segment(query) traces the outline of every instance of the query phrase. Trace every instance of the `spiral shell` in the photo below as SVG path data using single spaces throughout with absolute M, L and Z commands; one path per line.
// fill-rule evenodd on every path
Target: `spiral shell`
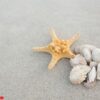
M 93 88 L 96 84 L 96 81 L 92 82 L 86 81 L 88 82 L 84 82 L 84 86 L 89 89 L 89 88 Z
M 90 83 L 95 81 L 97 73 L 96 75 L 96 68 L 94 66 L 88 74 L 88 79 Z
M 87 82 L 84 83 L 84 86 L 88 88 L 91 88 L 95 86 L 96 80 L 96 74 L 97 76 L 96 71 L 95 65 L 94 67 L 92 67 L 91 71 L 88 73 Z

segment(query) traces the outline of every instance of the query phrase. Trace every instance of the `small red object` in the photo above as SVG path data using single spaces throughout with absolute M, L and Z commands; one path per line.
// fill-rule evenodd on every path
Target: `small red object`
M 0 100 L 4 100 L 4 96 L 0 96 Z

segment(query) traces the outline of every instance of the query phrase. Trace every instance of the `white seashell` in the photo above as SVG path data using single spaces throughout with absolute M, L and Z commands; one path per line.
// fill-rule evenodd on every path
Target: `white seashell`
M 97 62 L 91 61 L 90 63 L 90 67 L 93 68 L 93 67 L 97 67 Z
M 85 58 L 87 62 L 90 62 L 92 60 L 92 56 L 91 51 L 89 48 L 84 48 L 80 51 L 81 53 Z
M 91 51 L 95 48 L 97 48 L 93 45 L 85 44 L 87 45 L 83 45 L 83 48 L 87 48 L 91 50 Z
M 97 73 L 96 72 L 96 68 L 94 66 L 88 74 L 88 81 L 91 83 L 95 81 Z
M 97 80 L 100 80 L 100 62 L 97 67 Z
M 87 88 L 93 88 L 95 86 L 96 82 L 96 81 L 90 83 L 89 81 L 85 82 L 84 81 L 84 86 Z
M 95 86 L 96 80 L 96 70 L 95 66 L 93 67 L 92 68 L 90 72 L 89 71 L 87 78 L 87 82 L 84 82 L 84 86 L 88 88 L 91 88 Z M 93 64 L 93 63 L 92 62 L 92 64 Z
M 77 46 L 74 48 L 74 52 L 77 54 L 81 53 L 80 52 L 81 46 Z
M 92 57 L 93 61 L 100 62 L 100 49 L 96 48 L 94 49 L 93 49 L 92 53 Z
M 71 66 L 75 66 L 80 64 L 84 65 L 88 64 L 87 63 L 85 59 L 82 55 L 79 54 L 74 57 L 75 58 L 70 59 L 70 62 Z
M 85 65 L 78 65 L 75 67 L 73 67 L 72 71 L 70 73 L 70 81 L 74 84 L 81 84 L 86 78 L 87 74 L 91 69 L 89 66 Z
M 87 48 L 91 50 L 91 51 L 95 48 L 97 48 L 95 46 L 87 44 L 79 46 L 76 46 L 74 50 L 76 54 L 81 52 L 83 48 Z

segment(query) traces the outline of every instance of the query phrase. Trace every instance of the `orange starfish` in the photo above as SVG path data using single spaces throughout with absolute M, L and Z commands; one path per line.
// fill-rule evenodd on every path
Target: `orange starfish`
M 44 52 L 50 53 L 52 56 L 51 62 L 50 63 L 48 67 L 50 69 L 52 69 L 59 60 L 63 58 L 73 58 L 75 56 L 73 52 L 72 52 L 70 48 L 73 43 L 77 40 L 78 40 L 79 36 L 79 34 L 77 34 L 67 40 L 62 40 L 57 37 L 54 30 L 53 29 L 51 33 L 50 33 L 52 38 L 52 42 L 48 45 L 44 47 L 41 47 L 33 48 L 33 51 Z

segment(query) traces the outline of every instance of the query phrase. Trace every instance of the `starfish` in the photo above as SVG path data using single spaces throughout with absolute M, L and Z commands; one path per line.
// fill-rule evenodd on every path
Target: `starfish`
M 48 44 L 48 45 L 43 47 L 39 47 L 33 48 L 33 51 L 41 52 L 45 52 L 51 54 L 52 56 L 52 58 L 50 64 L 48 65 L 48 69 L 52 69 L 60 59 L 65 58 L 70 58 L 68 59 L 75 57 L 75 55 L 71 50 L 70 48 L 75 41 L 76 43 L 76 40 L 78 40 L 80 35 L 78 34 L 76 34 L 70 38 L 66 40 L 59 39 L 56 34 L 54 30 L 52 28 L 52 32 L 51 30 L 50 34 L 52 38 L 52 42 Z

